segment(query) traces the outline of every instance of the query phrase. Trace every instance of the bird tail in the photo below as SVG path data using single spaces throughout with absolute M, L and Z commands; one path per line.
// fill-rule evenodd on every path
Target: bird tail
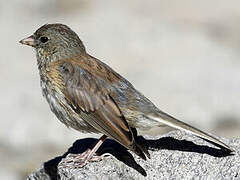
M 135 128 L 131 128 L 131 131 L 134 139 L 134 143 L 129 147 L 128 148 L 133 151 L 133 152 L 139 156 L 144 160 L 146 160 L 146 155 L 150 160 L 150 155 L 148 151 L 146 145 L 140 142 L 139 142 L 137 134 L 137 130 Z
M 212 136 L 198 129 L 176 119 L 173 117 L 163 112 L 160 112 L 160 113 L 152 115 L 148 115 L 148 117 L 163 124 L 167 125 L 176 129 L 178 129 L 195 135 L 217 146 L 230 152 L 234 152 L 234 150 L 229 147 L 229 146 Z

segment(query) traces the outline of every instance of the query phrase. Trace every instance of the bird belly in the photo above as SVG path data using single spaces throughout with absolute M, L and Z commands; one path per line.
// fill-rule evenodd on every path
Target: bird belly
M 63 94 L 60 93 L 62 92 L 58 92 L 55 90 L 50 89 L 48 85 L 45 84 L 47 83 L 43 83 L 41 84 L 42 88 L 42 91 L 43 95 L 46 99 L 49 105 L 51 110 L 61 122 L 67 126 L 79 131 L 84 132 L 91 132 L 98 133 L 98 131 L 81 118 L 80 114 L 74 111 L 74 110 L 67 102 Z

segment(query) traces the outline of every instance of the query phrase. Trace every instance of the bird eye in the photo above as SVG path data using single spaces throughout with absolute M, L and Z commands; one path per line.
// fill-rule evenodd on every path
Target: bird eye
M 48 38 L 44 36 L 42 36 L 41 38 L 40 36 L 40 40 L 42 43 L 46 43 L 48 40 Z

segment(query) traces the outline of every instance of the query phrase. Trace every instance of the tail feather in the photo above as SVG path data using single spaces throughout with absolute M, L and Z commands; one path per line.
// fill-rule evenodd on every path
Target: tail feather
M 202 131 L 187 124 L 178 120 L 171 116 L 163 112 L 160 113 L 156 115 L 149 115 L 148 117 L 154 120 L 167 125 L 174 128 L 185 131 L 185 132 L 193 134 L 215 145 L 228 151 L 233 152 L 235 151 L 229 147 L 229 146 L 212 136 Z
M 131 150 L 143 159 L 146 160 L 146 155 L 150 160 L 150 155 L 145 145 L 139 142 L 138 143 L 137 134 L 137 130 L 135 128 L 131 128 L 132 133 L 134 138 L 134 143 L 132 147 L 130 147 Z

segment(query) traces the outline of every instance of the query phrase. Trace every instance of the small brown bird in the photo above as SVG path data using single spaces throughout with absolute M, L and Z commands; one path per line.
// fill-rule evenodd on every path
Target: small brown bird
M 168 126 L 188 132 L 200 137 L 230 152 L 233 152 L 226 144 L 200 130 L 182 122 L 167 114 L 158 109 L 151 101 L 133 87 L 133 85 L 107 65 L 87 53 L 83 44 L 78 35 L 65 25 L 61 24 L 46 24 L 41 27 L 32 35 L 20 41 L 20 43 L 34 47 L 36 51 L 37 60 L 42 90 L 44 96 L 49 104 L 52 111 L 62 123 L 71 128 L 84 132 L 91 132 L 104 134 L 92 150 L 88 150 L 82 155 L 83 165 L 92 158 L 95 153 L 107 136 L 115 140 L 144 159 L 146 159 L 146 155 L 151 158 L 146 148 L 136 142 L 134 129 L 147 130 L 157 126 Z

